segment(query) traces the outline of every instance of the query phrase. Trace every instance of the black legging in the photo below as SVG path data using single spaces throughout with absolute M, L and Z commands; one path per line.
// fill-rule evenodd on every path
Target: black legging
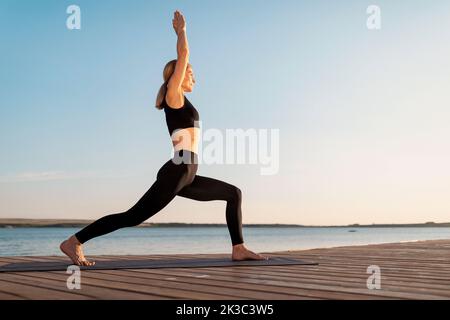
M 241 202 L 242 197 L 240 189 L 232 185 L 222 181 L 202 176 L 196 175 L 198 164 L 198 157 L 196 153 L 185 150 L 178 150 L 172 159 L 168 160 L 159 170 L 157 174 L 157 179 L 151 187 L 135 205 L 127 211 L 102 217 L 84 228 L 75 234 L 80 243 L 84 243 L 91 239 L 111 232 L 124 227 L 132 227 L 140 224 L 164 208 L 176 195 L 200 201 L 223 200 L 227 201 L 226 210 L 226 220 L 232 243 L 234 245 L 243 243 L 242 229 Z

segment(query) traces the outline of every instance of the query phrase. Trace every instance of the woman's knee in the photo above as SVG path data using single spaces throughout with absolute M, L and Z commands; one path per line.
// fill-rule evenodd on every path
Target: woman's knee
M 241 189 L 235 186 L 232 186 L 230 189 L 229 194 L 230 200 L 234 202 L 241 202 L 242 198 L 242 193 Z
M 121 214 L 122 224 L 126 227 L 131 227 L 136 226 L 140 224 L 146 220 L 138 210 L 135 210 L 131 209 Z

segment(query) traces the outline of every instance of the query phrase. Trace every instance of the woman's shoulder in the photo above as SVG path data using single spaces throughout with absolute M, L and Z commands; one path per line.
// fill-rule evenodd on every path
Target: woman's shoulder
M 187 99 L 185 95 L 183 95 L 183 102 L 182 106 L 178 107 L 171 106 L 168 102 L 167 97 L 167 92 L 164 98 L 162 104 L 164 107 L 165 108 L 175 110 L 181 109 L 186 107 L 190 103 Z

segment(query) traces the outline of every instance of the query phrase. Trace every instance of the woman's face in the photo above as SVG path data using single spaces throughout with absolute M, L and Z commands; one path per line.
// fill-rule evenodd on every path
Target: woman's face
M 192 92 L 194 87 L 195 81 L 193 70 L 191 65 L 189 64 L 188 64 L 185 75 L 185 77 L 182 84 L 182 89 L 186 92 Z

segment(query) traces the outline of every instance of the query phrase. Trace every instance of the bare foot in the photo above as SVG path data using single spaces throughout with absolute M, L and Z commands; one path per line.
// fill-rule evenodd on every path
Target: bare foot
M 91 262 L 87 260 L 84 256 L 82 249 L 82 245 L 75 236 L 71 236 L 70 238 L 64 241 L 60 244 L 60 248 L 62 252 L 68 256 L 72 261 L 75 264 L 81 266 L 91 266 L 95 265 L 95 262 Z
M 253 252 L 245 248 L 244 244 L 239 244 L 234 246 L 233 247 L 232 255 L 232 259 L 233 261 L 252 260 L 268 260 L 269 258 Z

